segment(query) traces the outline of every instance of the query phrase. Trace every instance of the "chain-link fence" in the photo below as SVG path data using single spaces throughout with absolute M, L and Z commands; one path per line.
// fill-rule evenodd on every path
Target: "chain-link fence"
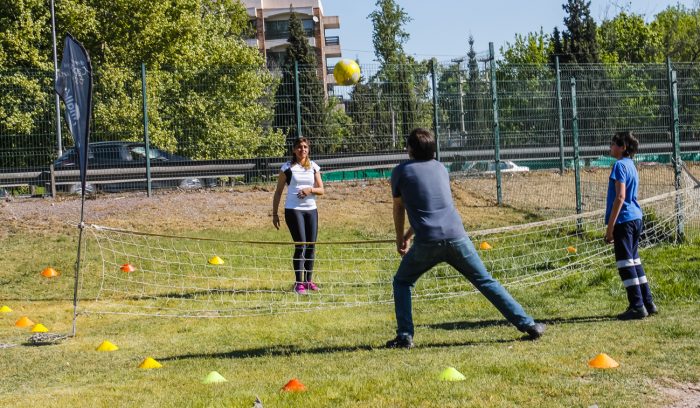
M 665 64 L 517 65 L 496 61 L 490 53 L 447 62 L 409 61 L 400 65 L 362 65 L 362 81 L 350 87 L 333 85 L 332 75 L 311 67 L 291 65 L 271 70 L 250 66 L 229 66 L 195 72 L 175 69 L 147 70 L 143 67 L 95 71 L 94 110 L 91 133 L 89 182 L 92 189 L 111 191 L 157 187 L 195 188 L 235 181 L 260 182 L 271 179 L 288 156 L 290 143 L 301 134 L 311 140 L 313 157 L 321 164 L 326 180 L 386 177 L 392 167 L 405 158 L 405 140 L 414 127 L 432 128 L 439 141 L 439 158 L 455 177 L 471 177 L 473 188 L 497 203 L 542 213 L 543 209 L 554 214 L 602 208 L 611 160 L 607 155 L 610 137 L 618 130 L 632 130 L 642 142 L 637 159 L 640 169 L 642 198 L 675 189 L 682 160 L 697 178 L 700 159 L 700 70 L 693 64 Z M 72 140 L 64 125 L 58 138 L 52 71 L 0 71 L 0 187 L 4 193 L 10 191 L 52 194 L 52 190 L 76 192 L 77 180 Z

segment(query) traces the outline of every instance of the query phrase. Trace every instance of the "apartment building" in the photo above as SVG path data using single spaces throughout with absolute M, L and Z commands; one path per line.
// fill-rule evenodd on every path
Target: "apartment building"
M 318 67 L 328 90 L 335 83 L 333 75 L 329 75 L 327 59 L 341 57 L 340 39 L 337 35 L 327 35 L 326 30 L 340 29 L 339 16 L 325 16 L 321 0 L 243 0 L 256 36 L 247 40 L 249 45 L 257 48 L 265 56 L 268 66 L 279 66 L 283 64 L 289 36 L 288 22 L 290 17 L 290 4 L 294 12 L 300 17 L 309 42 L 315 51 Z

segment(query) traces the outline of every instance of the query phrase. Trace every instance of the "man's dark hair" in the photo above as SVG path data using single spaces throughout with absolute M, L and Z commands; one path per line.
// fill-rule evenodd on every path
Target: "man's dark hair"
M 408 146 L 410 147 L 413 158 L 417 160 L 430 160 L 435 157 L 436 145 L 434 137 L 430 130 L 422 128 L 415 128 L 410 134 L 407 141 Z
M 624 156 L 627 157 L 633 158 L 637 152 L 639 147 L 639 140 L 635 137 L 631 131 L 622 131 L 615 134 L 612 139 L 612 143 L 614 143 L 620 147 L 625 147 Z

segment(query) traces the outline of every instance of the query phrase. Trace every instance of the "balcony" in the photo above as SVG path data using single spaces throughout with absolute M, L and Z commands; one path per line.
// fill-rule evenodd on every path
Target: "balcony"
M 323 19 L 324 28 L 327 29 L 339 29 L 340 27 L 340 21 L 339 16 L 324 16 Z
M 339 37 L 325 37 L 325 54 L 326 58 L 342 57 L 341 47 L 340 44 Z

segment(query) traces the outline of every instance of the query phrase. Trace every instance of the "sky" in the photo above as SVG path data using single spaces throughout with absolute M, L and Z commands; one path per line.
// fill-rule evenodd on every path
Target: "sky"
M 398 3 L 413 20 L 405 26 L 411 37 L 404 46 L 405 51 L 419 59 L 434 57 L 441 62 L 466 55 L 468 48 L 467 40 L 470 34 L 474 37 L 476 53 L 488 52 L 488 43 L 493 41 L 497 57 L 501 48 L 508 42 L 513 43 L 516 33 L 522 34 L 539 31 L 541 26 L 545 33 L 551 33 L 555 25 L 562 31 L 564 14 L 562 7 L 564 0 L 397 0 Z M 336 15 L 340 17 L 340 29 L 327 31 L 328 36 L 339 35 L 343 58 L 359 59 L 362 64 L 374 63 L 375 59 L 372 42 L 372 23 L 367 17 L 375 8 L 375 0 L 322 0 L 325 15 Z M 668 1 L 650 0 L 591 0 L 591 14 L 597 23 L 615 16 L 621 9 L 643 15 L 648 22 L 659 12 L 671 5 L 680 4 L 693 8 L 695 0 Z

